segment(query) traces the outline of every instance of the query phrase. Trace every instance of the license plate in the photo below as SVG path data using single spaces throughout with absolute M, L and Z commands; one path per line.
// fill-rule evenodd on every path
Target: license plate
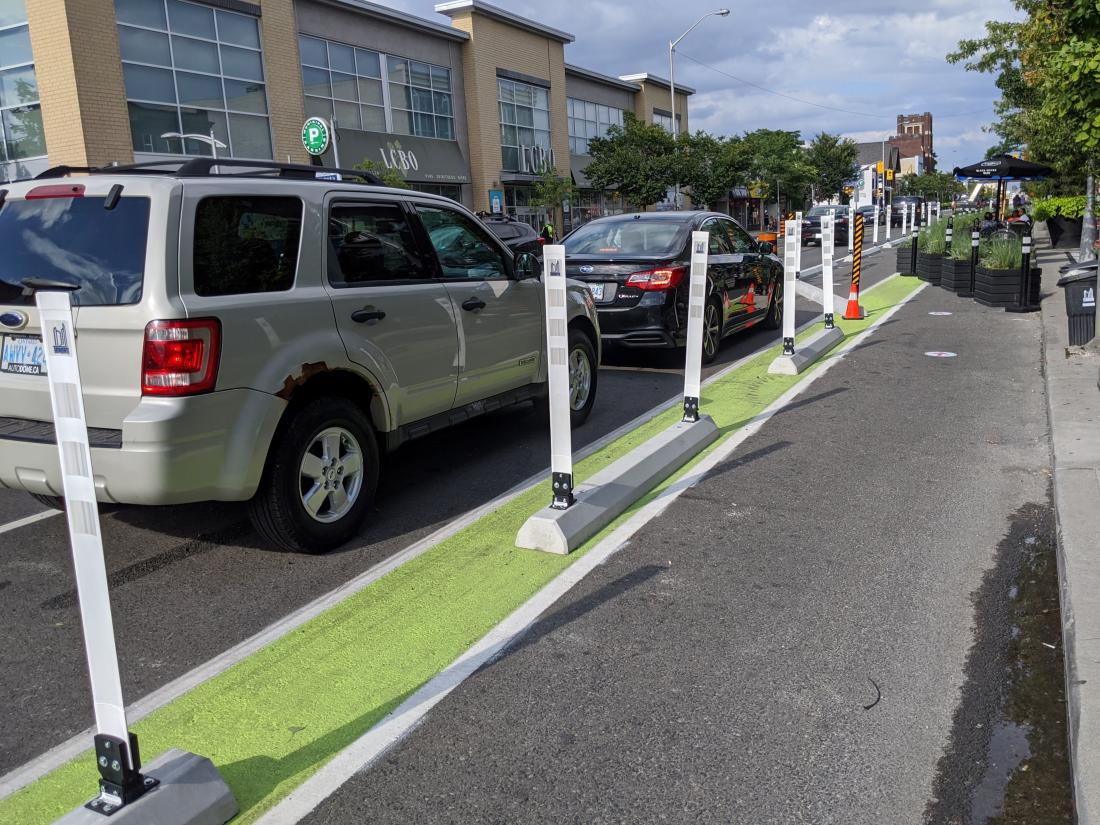
M 588 287 L 592 294 L 594 301 L 602 301 L 604 298 L 604 284 L 600 283 L 598 284 L 589 284 Z
M 2 351 L 0 355 L 0 372 L 27 375 L 45 375 L 47 371 L 44 348 L 41 339 L 36 336 L 11 334 L 3 336 Z

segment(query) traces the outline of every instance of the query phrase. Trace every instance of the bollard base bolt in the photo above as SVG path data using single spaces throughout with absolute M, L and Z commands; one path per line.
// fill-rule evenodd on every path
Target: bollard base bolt
M 685 396 L 683 408 L 683 421 L 693 423 L 699 421 L 699 411 L 700 403 L 698 397 Z
M 575 500 L 573 492 L 573 481 L 572 474 L 568 473 L 560 473 L 554 472 L 552 476 L 553 499 L 550 508 L 561 510 L 567 509 L 574 504 Z

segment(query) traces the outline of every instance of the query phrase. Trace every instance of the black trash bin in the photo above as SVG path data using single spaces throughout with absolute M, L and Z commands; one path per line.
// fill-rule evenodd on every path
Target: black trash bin
M 1097 285 L 1097 269 L 1095 264 L 1090 268 L 1077 270 L 1060 278 L 1056 285 L 1064 288 L 1068 320 L 1069 345 L 1085 345 L 1095 337 Z

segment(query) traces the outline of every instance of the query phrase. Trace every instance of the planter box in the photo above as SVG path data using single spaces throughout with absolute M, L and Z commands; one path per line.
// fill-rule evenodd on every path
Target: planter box
M 943 256 L 939 254 L 929 254 L 918 251 L 917 266 L 917 274 L 920 279 L 936 285 L 940 283 L 942 260 Z
M 1046 223 L 1053 247 L 1074 248 L 1079 247 L 1082 230 L 1083 219 L 1072 219 L 1063 217 L 1059 215 L 1047 220 Z
M 897 255 L 896 262 L 896 271 L 903 275 L 914 276 L 916 273 L 912 271 L 911 258 L 911 248 L 906 248 L 898 247 L 896 251 Z
M 1013 306 L 1017 304 L 1020 286 L 1020 272 L 1018 268 L 1010 270 L 991 270 L 979 265 L 976 275 L 974 300 L 986 306 L 999 307 Z M 1039 302 L 1040 268 L 1032 268 L 1029 302 L 1035 304 Z
M 970 269 L 970 260 L 960 260 L 946 257 L 942 260 L 940 287 L 952 292 L 964 292 L 969 289 Z

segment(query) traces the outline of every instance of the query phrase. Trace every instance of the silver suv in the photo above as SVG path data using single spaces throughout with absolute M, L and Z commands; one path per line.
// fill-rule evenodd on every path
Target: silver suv
M 546 395 L 545 318 L 538 262 L 531 254 L 513 254 L 467 210 L 446 198 L 382 186 L 380 181 L 318 180 L 316 167 L 193 159 L 181 163 L 78 170 L 59 168 L 0 190 L 0 486 L 23 490 L 56 507 L 62 490 L 34 292 L 44 288 L 71 288 L 98 498 L 103 502 L 160 505 L 212 500 L 247 501 L 254 526 L 271 543 L 295 550 L 323 553 L 357 534 L 377 486 L 380 451 L 490 410 L 528 400 L 539 403 Z M 575 426 L 585 421 L 595 399 L 600 335 L 591 296 L 582 284 L 568 284 L 572 417 Z

